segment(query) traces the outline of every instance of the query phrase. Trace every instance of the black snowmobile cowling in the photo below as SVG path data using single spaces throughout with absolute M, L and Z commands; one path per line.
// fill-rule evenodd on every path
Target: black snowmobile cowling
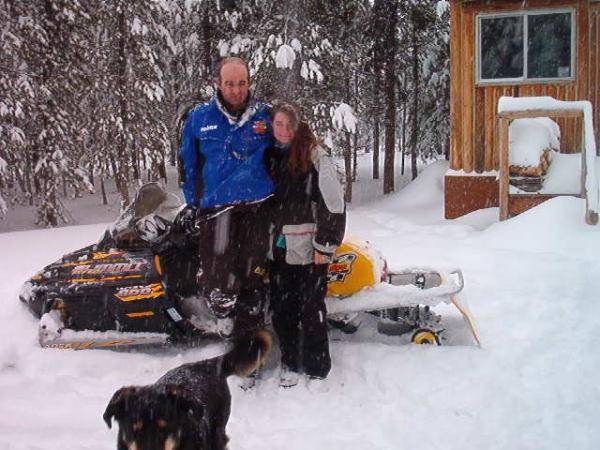
M 196 251 L 198 238 L 178 231 L 174 222 L 183 205 L 175 195 L 165 193 L 156 183 L 149 183 L 140 188 L 134 201 L 107 230 L 98 243 L 65 255 L 62 259 L 47 266 L 23 285 L 19 297 L 36 317 L 43 319 L 40 328 L 40 342 L 42 346 L 70 348 L 85 348 L 165 342 L 169 338 L 183 336 L 190 331 L 177 308 L 178 296 L 194 294 L 195 290 L 195 275 L 198 265 Z M 64 338 L 64 330 L 80 332 L 76 338 Z M 50 315 L 56 323 L 54 331 L 45 316 Z
M 167 331 L 171 325 L 164 315 L 165 305 L 169 305 L 169 298 L 162 279 L 163 274 L 159 256 L 147 249 L 128 251 L 113 249 L 99 251 L 96 246 L 90 246 L 67 255 L 60 260 L 46 267 L 38 274 L 31 278 L 23 290 L 20 297 L 39 318 L 51 308 L 61 310 L 65 326 L 74 330 L 89 330 L 104 331 L 109 330 L 159 332 Z

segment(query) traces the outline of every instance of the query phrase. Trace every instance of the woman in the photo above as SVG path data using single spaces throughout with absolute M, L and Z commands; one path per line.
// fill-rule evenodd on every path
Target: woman
M 296 109 L 290 105 L 278 105 L 272 109 L 272 125 L 276 145 L 265 151 L 265 163 L 275 184 L 275 193 L 272 203 L 272 226 L 270 258 L 272 262 L 270 270 L 271 290 L 272 321 L 280 342 L 282 368 L 280 385 L 284 387 L 295 386 L 302 372 L 310 378 L 323 379 L 329 374 L 331 364 L 327 331 L 325 302 L 327 266 L 343 238 L 345 227 L 345 207 L 342 188 L 333 161 L 319 144 L 306 122 L 302 122 Z

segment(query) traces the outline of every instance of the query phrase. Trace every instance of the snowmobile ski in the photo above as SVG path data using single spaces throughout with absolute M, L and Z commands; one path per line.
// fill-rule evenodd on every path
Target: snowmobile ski
M 43 315 L 40 321 L 39 332 L 39 342 L 41 347 L 46 348 L 71 349 L 76 350 L 99 348 L 122 347 L 142 345 L 163 345 L 168 343 L 169 334 L 161 333 L 150 333 L 107 331 L 76 331 L 65 328 L 60 318 L 60 310 L 52 310 Z

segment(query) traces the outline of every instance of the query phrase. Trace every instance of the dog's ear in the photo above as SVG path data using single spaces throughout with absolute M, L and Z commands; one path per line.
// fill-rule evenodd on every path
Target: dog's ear
M 113 417 L 117 418 L 121 416 L 126 398 L 129 396 L 134 389 L 133 387 L 123 387 L 115 392 L 112 397 L 107 406 L 103 415 L 103 418 L 107 425 L 110 430 L 112 423 L 112 419 Z

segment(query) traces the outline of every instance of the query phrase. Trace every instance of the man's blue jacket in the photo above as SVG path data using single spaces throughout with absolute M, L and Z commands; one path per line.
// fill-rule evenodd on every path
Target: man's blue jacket
M 182 189 L 187 203 L 205 208 L 258 201 L 268 197 L 274 191 L 274 186 L 266 171 L 263 160 L 264 150 L 272 144 L 272 135 L 269 111 L 265 104 L 253 101 L 237 120 L 226 111 L 216 96 L 209 102 L 198 106 L 190 112 L 184 126 L 180 155 L 184 177 Z

